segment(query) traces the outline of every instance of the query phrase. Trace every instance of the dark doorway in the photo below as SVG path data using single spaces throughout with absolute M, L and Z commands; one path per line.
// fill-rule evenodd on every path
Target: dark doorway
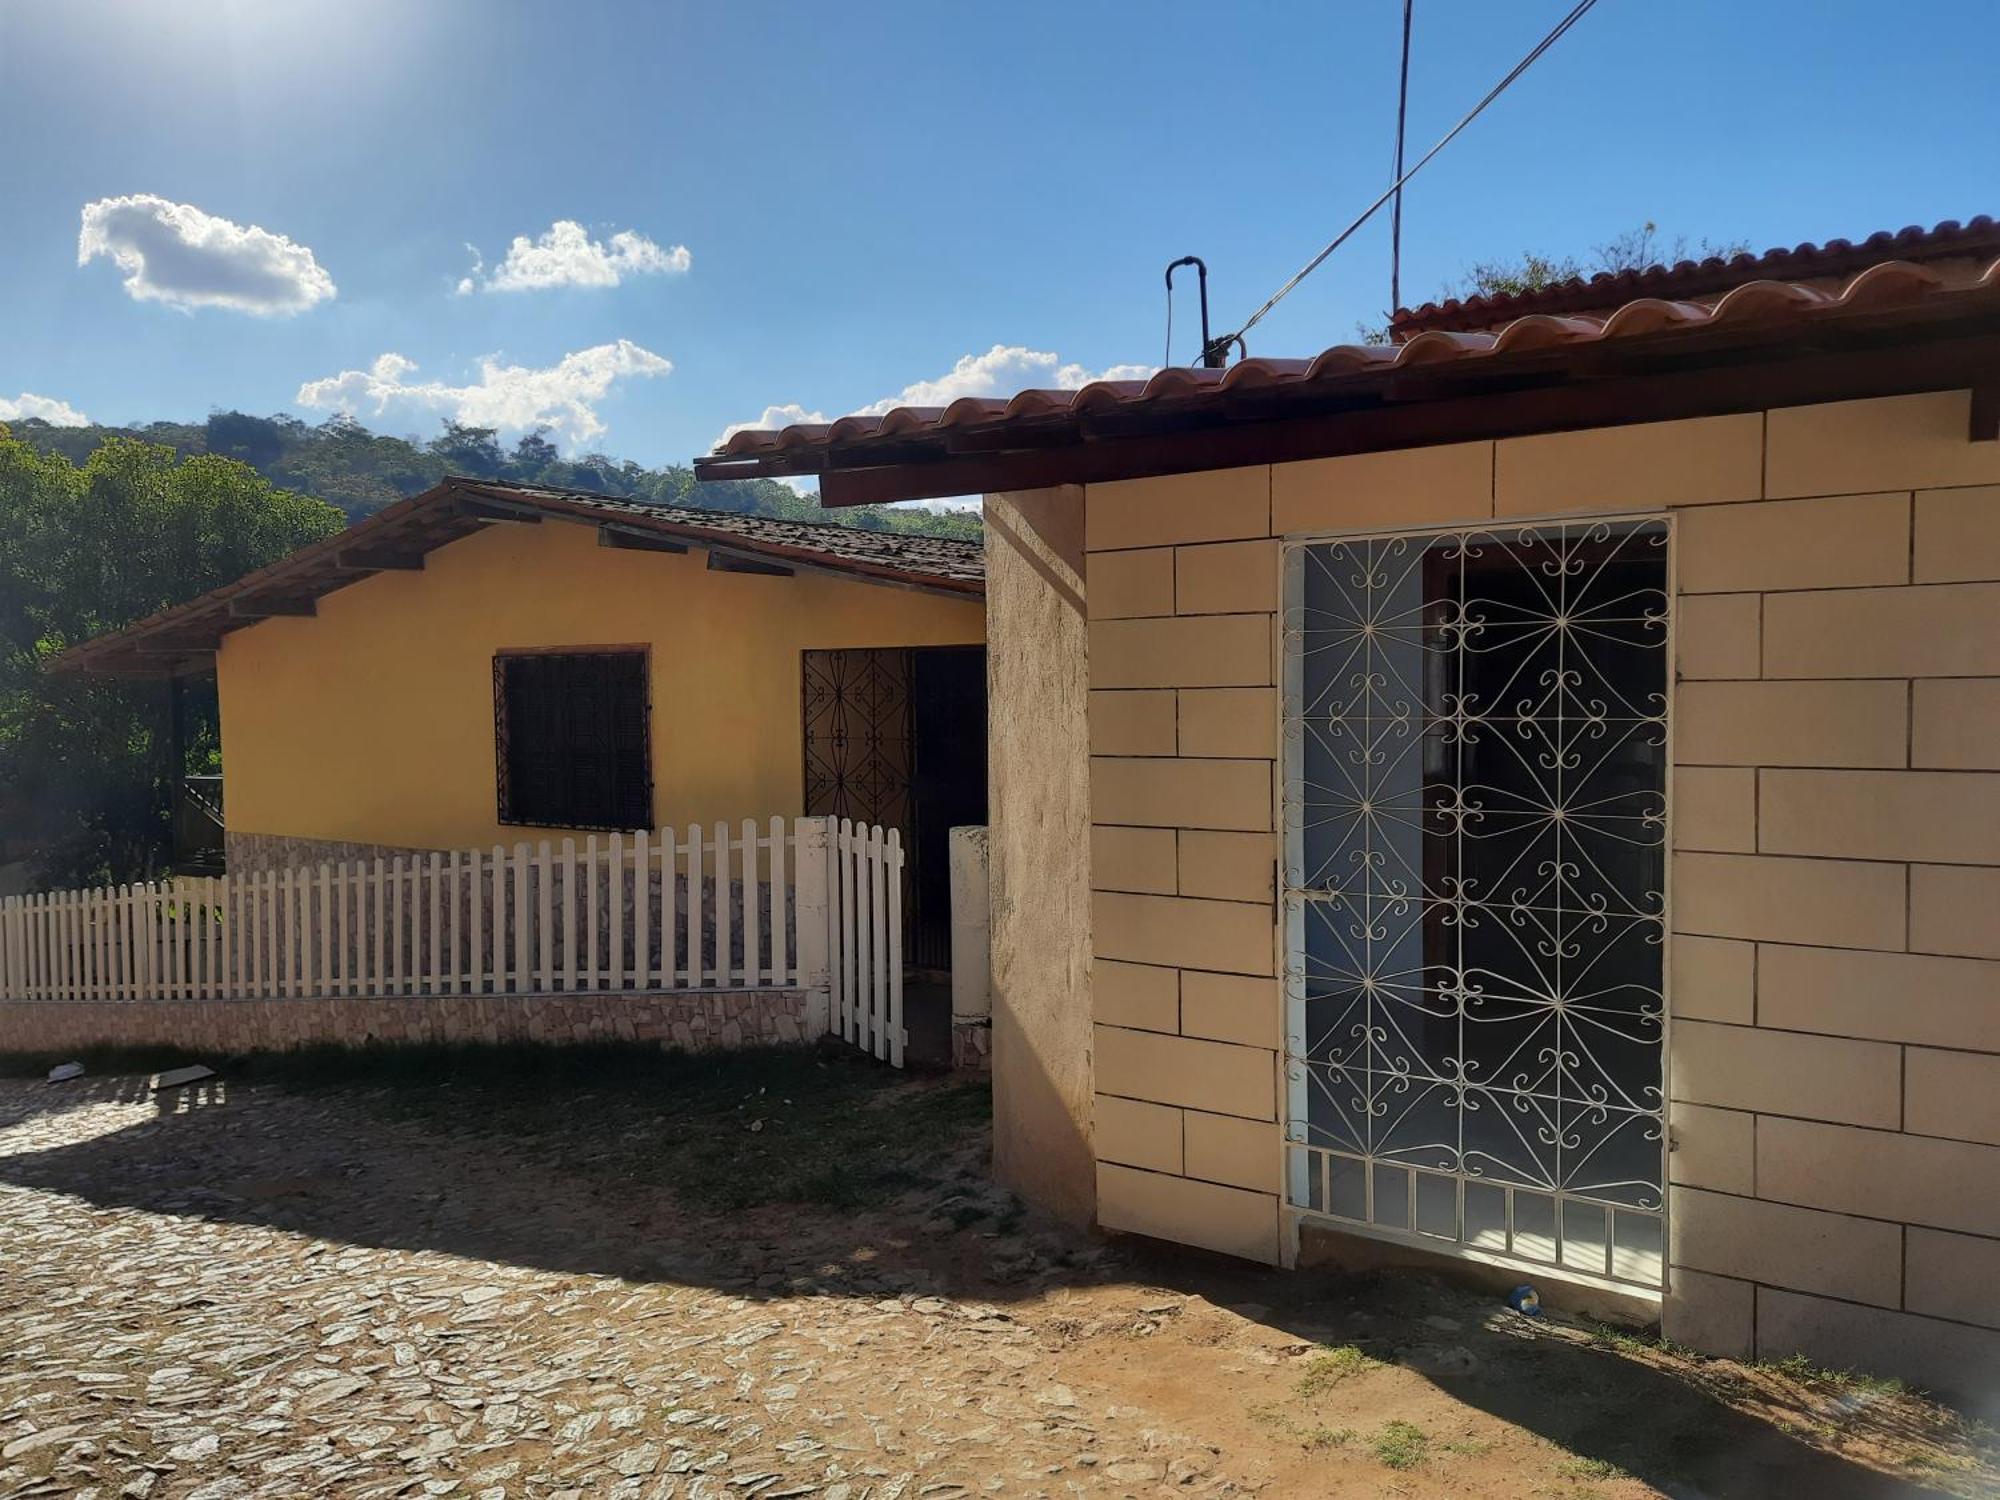
M 905 891 L 906 961 L 911 968 L 944 971 L 950 967 L 949 828 L 985 822 L 987 816 L 985 650 L 973 647 L 818 650 L 801 653 L 806 814 L 853 818 L 901 830 L 907 852 Z
M 948 970 L 951 964 L 950 935 L 949 830 L 953 827 L 987 822 L 987 792 L 985 648 L 922 648 L 913 651 L 912 698 L 915 748 L 912 799 L 914 817 L 913 922 L 910 961 L 915 967 Z

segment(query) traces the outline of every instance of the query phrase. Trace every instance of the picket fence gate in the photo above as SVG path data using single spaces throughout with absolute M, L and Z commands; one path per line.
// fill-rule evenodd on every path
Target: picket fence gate
M 0 901 L 0 1000 L 126 1002 L 349 997 L 673 992 L 677 990 L 800 988 L 827 1030 L 899 1067 L 904 1053 L 902 892 L 905 856 L 899 831 L 840 818 L 773 819 L 551 841 L 343 861 L 285 869 L 13 896 Z

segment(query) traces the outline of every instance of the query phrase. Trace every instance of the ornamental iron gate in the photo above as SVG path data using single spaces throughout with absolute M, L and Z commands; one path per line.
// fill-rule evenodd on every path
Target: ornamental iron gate
M 1670 588 L 1666 521 L 1570 522 L 1288 543 L 1284 629 L 1285 859 L 1289 1198 L 1296 1209 L 1364 1233 L 1650 1289 L 1663 1282 L 1664 1048 Z

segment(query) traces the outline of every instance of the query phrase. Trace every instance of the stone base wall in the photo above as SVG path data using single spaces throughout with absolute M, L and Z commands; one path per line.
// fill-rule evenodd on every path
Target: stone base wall
M 0 1001 L 0 1053 L 64 1051 L 96 1045 L 179 1047 L 222 1054 L 259 1050 L 280 1050 L 321 1043 L 343 1044 L 531 1041 L 556 1045 L 608 1041 L 641 1042 L 688 1050 L 801 1043 L 809 1040 L 806 993 L 795 988 L 753 991 L 702 990 L 659 994 L 604 993 L 311 998 L 130 1002 Z
M 967 1022 L 954 1019 L 952 1027 L 952 1068 L 958 1071 L 991 1072 L 991 1022 L 984 1020 Z
M 411 846 L 394 846 L 230 830 L 224 834 L 225 868 L 232 874 L 262 873 L 343 860 L 389 859 L 397 855 L 427 854 L 431 852 Z

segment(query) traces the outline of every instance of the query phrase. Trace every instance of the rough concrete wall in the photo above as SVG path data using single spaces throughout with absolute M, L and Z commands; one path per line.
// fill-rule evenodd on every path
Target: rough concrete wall
M 1088 745 L 1082 492 L 1067 488 L 987 497 L 990 770 L 992 1031 L 996 1168 L 1002 1180 L 1025 1196 L 1081 1223 L 1095 1214 L 1094 1162 L 1090 1146 L 1091 1068 Z
M 761 1044 L 799 1044 L 807 1040 L 804 992 L 789 989 L 740 992 L 708 991 L 656 994 L 473 995 L 126 1002 L 0 1001 L 0 1053 L 68 1050 L 99 1046 L 173 1046 L 220 1053 L 289 1048 L 327 1042 L 342 1044 L 530 1041 L 551 1044 L 612 1041 L 645 1042 L 691 1051 Z

